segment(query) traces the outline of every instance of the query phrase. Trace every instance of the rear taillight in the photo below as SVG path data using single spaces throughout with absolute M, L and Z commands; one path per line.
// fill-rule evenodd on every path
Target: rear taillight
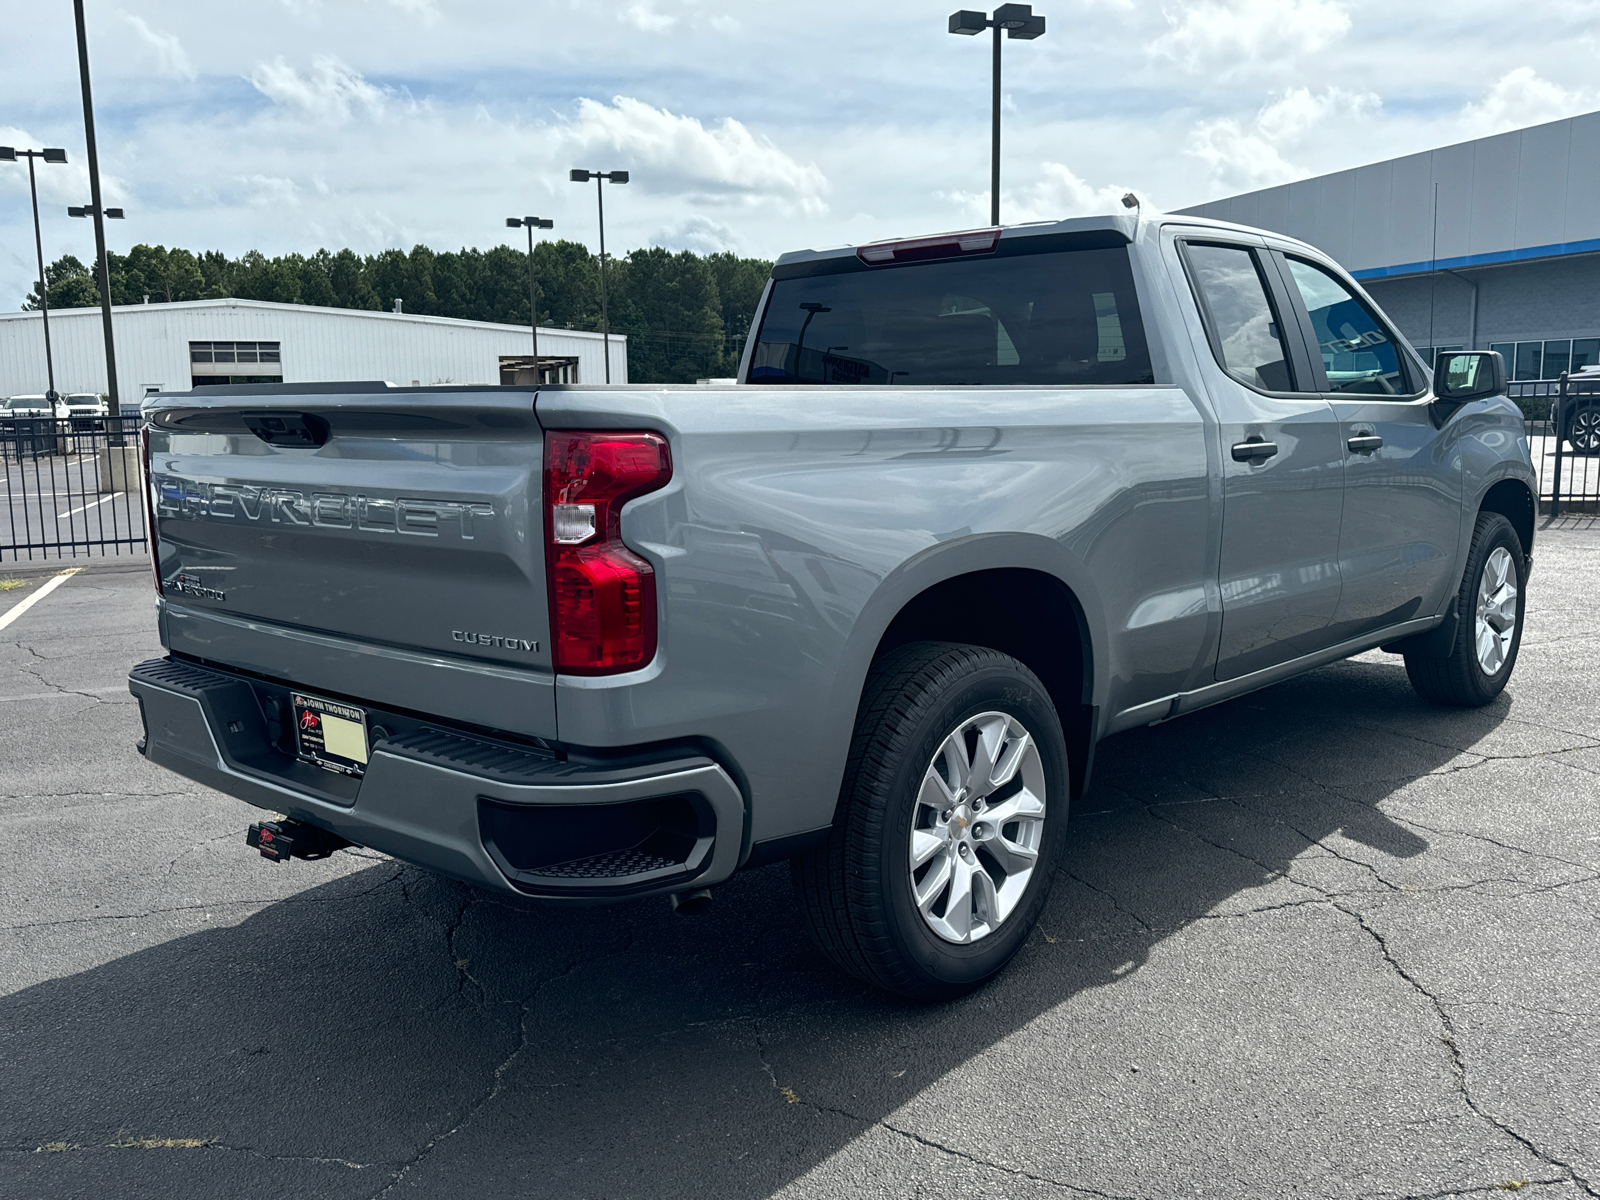
M 144 508 L 148 548 L 151 559 L 154 584 L 158 595 L 163 595 L 157 540 L 151 464 L 150 431 L 146 426 L 140 430 L 141 464 L 140 482 L 144 498 Z
M 656 598 L 653 568 L 620 540 L 620 510 L 628 500 L 666 485 L 672 474 L 667 442 L 660 434 L 549 431 L 545 441 L 545 504 L 546 554 L 554 667 L 560 673 L 593 675 L 633 670 L 649 662 L 656 648 Z

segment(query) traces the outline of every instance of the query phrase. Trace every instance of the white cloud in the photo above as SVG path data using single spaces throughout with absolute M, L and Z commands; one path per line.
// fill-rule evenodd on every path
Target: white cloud
M 388 0 L 393 7 L 421 18 L 426 24 L 431 24 L 439 20 L 441 16 L 436 0 Z
M 64 165 L 35 160 L 35 175 L 41 206 L 80 205 L 90 202 L 90 187 L 86 162 L 81 154 L 69 148 L 69 161 Z M 0 188 L 20 197 L 23 205 L 29 205 L 28 165 L 19 158 L 18 163 L 0 166 Z M 0 125 L 0 145 L 36 149 L 58 146 L 59 142 L 37 136 L 18 127 Z M 102 161 L 102 190 L 107 206 L 119 206 L 126 203 L 130 192 L 122 178 L 106 172 Z M 25 214 L 29 227 L 28 236 L 31 256 L 31 212 Z M 58 210 L 54 215 L 66 216 Z
M 123 18 L 133 29 L 145 46 L 154 56 L 158 72 L 165 77 L 192 80 L 196 78 L 196 71 L 179 38 L 174 34 L 155 30 L 142 18 L 134 14 L 122 13 Z
M 1122 184 L 1090 185 L 1063 163 L 1047 161 L 1040 164 L 1038 176 L 1017 188 L 1002 187 L 1002 220 L 1006 224 L 1065 219 L 1071 217 L 1124 212 L 1121 197 L 1134 189 Z M 960 210 L 962 219 L 974 225 L 988 224 L 990 213 L 988 192 L 956 192 L 942 194 Z M 1154 211 L 1148 196 L 1139 192 L 1146 212 Z
M 1230 190 L 1251 190 L 1271 186 L 1305 176 L 1311 172 L 1286 158 L 1284 154 L 1307 142 L 1330 121 L 1347 127 L 1379 112 L 1382 100 L 1373 93 L 1354 93 L 1334 86 L 1317 93 L 1305 88 L 1290 88 L 1262 108 L 1251 123 L 1243 124 L 1229 116 L 1196 123 L 1184 153 L 1208 165 L 1216 182 Z
M 731 117 L 709 129 L 696 118 L 678 115 L 620 95 L 609 106 L 587 98 L 580 100 L 576 119 L 560 133 L 561 139 L 574 153 L 592 156 L 606 154 L 643 168 L 634 181 L 646 189 L 682 192 L 703 203 L 754 203 L 761 200 L 778 200 L 797 212 L 812 214 L 826 211 L 827 178 L 815 164 L 802 163 Z M 595 162 L 596 169 L 607 169 L 607 164 Z
M 1468 104 L 1462 109 L 1461 120 L 1466 137 L 1478 137 L 1563 118 L 1595 107 L 1596 93 L 1566 88 L 1541 77 L 1533 67 L 1523 66 L 1509 71 L 1496 82 L 1482 100 Z
M 652 234 L 649 239 L 650 244 L 673 250 L 690 250 L 700 254 L 740 251 L 740 242 L 734 230 L 728 226 L 704 216 L 695 215 L 681 220 Z
M 623 20 L 648 33 L 660 33 L 671 29 L 677 22 L 677 18 L 671 15 L 657 12 L 650 3 L 636 3 L 627 8 L 621 15 Z
M 1320 51 L 1343 37 L 1351 27 L 1350 16 L 1341 0 L 1201 0 L 1164 13 L 1169 30 L 1150 44 L 1151 55 L 1169 58 L 1192 71 L 1230 76 L 1266 66 L 1286 65 L 1303 56 Z
M 370 83 L 360 74 L 334 56 L 320 55 L 314 59 L 311 70 L 303 75 L 279 56 L 270 63 L 261 63 L 250 73 L 249 80 L 256 89 L 279 105 L 297 108 L 324 122 L 337 123 L 348 121 L 357 107 L 373 117 L 381 116 L 393 96 L 391 92 Z
M 253 205 L 277 210 L 287 207 L 298 207 L 300 203 L 300 188 L 289 178 L 254 174 L 242 177 L 240 181 L 248 190 L 248 202 Z

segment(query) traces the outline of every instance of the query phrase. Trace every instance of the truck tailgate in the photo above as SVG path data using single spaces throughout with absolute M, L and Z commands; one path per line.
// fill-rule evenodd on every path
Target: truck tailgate
M 536 737 L 556 736 L 540 503 L 542 440 L 529 389 L 403 389 L 357 384 L 248 394 L 233 388 L 163 398 L 146 408 L 165 642 L 172 650 L 340 696 Z

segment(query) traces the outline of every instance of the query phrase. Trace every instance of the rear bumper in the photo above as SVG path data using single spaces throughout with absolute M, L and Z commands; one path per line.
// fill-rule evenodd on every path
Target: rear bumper
M 129 675 L 130 692 L 139 700 L 145 729 L 140 752 L 161 766 L 259 807 L 316 825 L 353 842 L 451 876 L 503 892 L 574 901 L 669 893 L 720 882 L 735 871 L 741 851 L 745 821 L 744 799 L 725 769 L 707 757 L 686 753 L 642 764 L 589 766 L 524 747 L 421 723 L 373 746 L 366 774 L 358 780 L 311 767 L 278 748 L 269 718 L 270 688 L 240 675 L 163 658 L 138 665 Z

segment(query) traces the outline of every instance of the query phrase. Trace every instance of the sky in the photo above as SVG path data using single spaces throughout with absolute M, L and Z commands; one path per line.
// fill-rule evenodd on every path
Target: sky
M 552 218 L 552 234 L 597 246 L 594 186 L 569 183 L 569 168 L 629 169 L 632 183 L 606 186 L 607 250 L 650 246 L 759 255 L 983 225 L 987 221 L 990 87 L 988 39 L 948 35 L 948 8 L 903 0 L 761 4 L 708 0 L 86 0 L 105 203 L 125 207 L 127 220 L 106 223 L 112 250 L 143 242 L 227 253 L 485 247 L 525 236 L 504 228 L 506 215 Z M 1216 0 L 1045 0 L 1046 35 L 1004 44 L 1002 220 L 1012 222 L 1109 211 L 1127 190 L 1165 210 L 1600 108 L 1600 1 Z M 6 35 L 0 42 L 0 145 L 67 148 L 69 164 L 38 166 L 45 257 L 93 258 L 92 224 L 64 211 L 89 199 L 71 4 L 4 0 Z M 36 274 L 25 164 L 0 163 L 0 311 L 17 309 Z

